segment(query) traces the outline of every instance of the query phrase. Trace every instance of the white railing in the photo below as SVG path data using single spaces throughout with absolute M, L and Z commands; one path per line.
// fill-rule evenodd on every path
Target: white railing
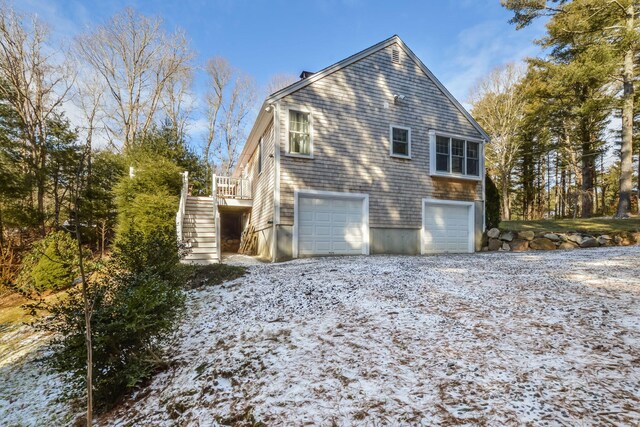
M 241 178 L 235 178 L 218 176 L 214 175 L 213 178 L 213 193 L 215 197 L 219 198 L 246 199 L 252 199 L 251 188 L 251 182 L 249 179 Z
M 176 227 L 178 242 L 182 243 L 183 238 L 182 231 L 185 212 L 186 206 L 186 202 L 188 194 L 188 172 L 184 171 L 181 175 L 182 175 L 182 186 L 178 211 L 176 215 Z

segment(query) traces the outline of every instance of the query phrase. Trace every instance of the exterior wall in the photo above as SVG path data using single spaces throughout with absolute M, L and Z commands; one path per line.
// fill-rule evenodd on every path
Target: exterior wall
M 247 164 L 246 175 L 251 179 L 252 185 L 253 204 L 249 224 L 253 225 L 258 235 L 258 255 L 265 258 L 271 257 L 271 247 L 273 212 L 274 205 L 273 196 L 275 181 L 274 142 L 274 127 L 272 122 L 267 127 L 263 135 L 263 166 L 261 174 L 258 171 L 258 163 L 259 147 L 255 150 Z
M 370 228 L 370 254 L 393 254 L 416 255 L 421 253 L 420 246 L 420 230 L 412 229 L 390 228 Z
M 402 49 L 393 45 L 376 52 L 281 99 L 279 119 L 280 173 L 280 226 L 292 226 L 294 218 L 294 189 L 303 189 L 366 193 L 370 196 L 369 217 L 372 230 L 371 253 L 380 251 L 392 252 L 408 250 L 391 243 L 387 244 L 376 242 L 389 232 L 375 229 L 421 229 L 422 199 L 426 197 L 452 200 L 481 201 L 483 197 L 481 181 L 429 176 L 429 129 L 482 140 L 481 135 L 467 119 L 408 56 Z M 312 118 L 313 159 L 287 156 L 287 124 L 289 108 L 309 110 Z M 390 125 L 411 127 L 411 160 L 390 157 Z M 400 52 L 400 64 L 391 63 L 391 51 L 395 46 Z M 393 94 L 402 94 L 406 98 L 398 105 L 393 104 Z M 393 237 L 408 242 L 414 237 Z M 401 231 L 398 236 L 408 233 Z

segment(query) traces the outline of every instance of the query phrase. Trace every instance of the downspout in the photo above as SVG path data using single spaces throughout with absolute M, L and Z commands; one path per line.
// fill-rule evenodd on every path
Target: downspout
M 272 239 L 272 246 L 271 253 L 273 262 L 277 262 L 277 227 L 280 221 L 280 143 L 281 141 L 279 115 L 280 109 L 280 102 L 276 102 L 276 104 L 271 106 L 273 110 L 273 134 L 274 156 L 274 180 L 273 203 Z

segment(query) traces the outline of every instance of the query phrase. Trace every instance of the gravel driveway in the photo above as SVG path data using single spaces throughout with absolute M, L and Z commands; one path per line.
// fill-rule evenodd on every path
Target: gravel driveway
M 183 327 L 175 351 L 176 367 L 158 377 L 133 405 L 110 420 L 210 425 L 219 422 L 261 421 L 269 425 L 378 425 L 382 424 L 439 425 L 637 425 L 640 418 L 640 247 L 585 250 L 419 257 L 383 256 L 311 259 L 250 267 L 250 275 L 221 287 L 196 290 L 189 299 L 190 319 Z
M 189 291 L 187 316 L 171 349 L 173 364 L 117 411 L 102 419 L 100 424 L 133 425 L 251 425 L 258 420 L 268 425 L 637 425 L 640 420 L 640 247 L 584 249 L 586 250 L 417 257 L 387 256 L 324 258 L 251 266 L 247 276 L 224 285 Z M 51 379 L 39 388 L 57 387 Z

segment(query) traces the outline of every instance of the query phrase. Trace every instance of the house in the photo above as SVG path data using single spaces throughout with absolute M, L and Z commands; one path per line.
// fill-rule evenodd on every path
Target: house
M 320 255 L 464 253 L 480 249 L 484 220 L 484 145 L 489 139 L 488 135 L 399 37 L 394 36 L 315 73 L 303 72 L 299 81 L 269 96 L 263 103 L 232 176 L 214 178 L 213 200 L 191 200 L 190 206 L 197 211 L 197 203 L 210 203 L 216 217 L 208 225 L 218 227 L 213 240 L 220 254 L 225 241 L 236 241 L 245 229 L 245 240 L 252 239 L 257 254 L 273 261 Z M 198 238 L 197 217 L 192 215 L 190 229 L 188 212 L 184 212 L 185 239 Z M 186 197 L 180 208 L 188 211 Z

